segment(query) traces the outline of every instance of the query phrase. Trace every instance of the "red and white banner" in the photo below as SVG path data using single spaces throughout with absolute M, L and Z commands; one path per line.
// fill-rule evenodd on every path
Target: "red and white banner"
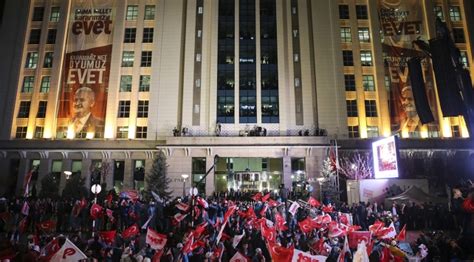
M 160 250 L 164 248 L 166 244 L 167 240 L 167 236 L 159 233 L 150 228 L 148 228 L 146 238 L 146 243 L 150 245 L 150 247 L 156 250 Z
M 87 259 L 87 256 L 76 246 L 68 239 L 66 237 L 66 240 L 62 247 L 51 257 L 50 262 L 62 262 L 75 261 L 79 261 L 83 259 Z
M 287 248 L 283 247 L 278 244 L 269 242 L 267 240 L 267 246 L 271 257 L 273 262 L 287 262 L 292 261 L 293 256 L 294 252 L 294 247 Z
M 326 261 L 327 257 L 319 255 L 311 255 L 310 253 L 304 252 L 300 250 L 296 249 L 294 249 L 294 250 L 291 262 L 322 262 Z
M 63 65 L 61 87 L 59 99 L 58 121 L 57 125 L 61 133 L 66 128 L 68 138 L 85 138 L 82 134 L 86 134 L 90 138 L 98 138 L 103 137 L 104 129 L 104 123 L 107 105 L 107 97 L 109 85 L 113 36 L 113 25 L 115 13 L 115 0 L 73 0 L 71 5 L 67 33 L 66 51 Z
M 187 212 L 189 209 L 189 205 L 185 203 L 184 203 L 180 202 L 182 203 L 177 203 L 176 206 L 176 208 L 182 211 Z
M 250 260 L 250 259 L 246 257 L 239 252 L 237 251 L 234 255 L 230 260 L 230 262 L 249 262 Z

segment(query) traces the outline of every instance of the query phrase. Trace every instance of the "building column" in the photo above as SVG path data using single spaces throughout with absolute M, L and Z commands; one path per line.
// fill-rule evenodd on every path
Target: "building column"
M 29 161 L 26 157 L 22 157 L 20 160 L 20 163 L 18 173 L 18 178 L 16 188 L 16 192 L 17 192 L 21 195 L 25 194 L 24 193 L 24 189 L 23 186 L 24 180 L 28 172 L 28 161 Z
M 113 189 L 114 183 L 114 160 L 112 159 L 103 159 L 103 164 L 108 164 L 108 168 L 106 173 L 104 174 L 102 174 L 102 180 L 105 184 L 106 182 L 106 187 L 104 190 L 108 191 Z
M 124 159 L 124 173 L 123 188 L 126 189 L 133 189 L 134 184 L 133 181 L 133 174 L 134 168 L 133 164 L 134 164 L 132 159 L 128 158 L 126 159 Z
M 291 157 L 289 156 L 284 156 L 283 159 L 283 182 L 286 189 L 291 190 L 292 188 L 292 184 L 291 173 L 292 169 L 291 164 Z
M 215 189 L 215 167 L 208 175 L 206 178 L 205 185 L 205 193 L 206 195 L 210 195 L 214 193 Z M 214 156 L 212 155 L 206 157 L 206 171 L 214 165 Z
M 36 186 L 37 193 L 38 195 L 41 190 L 41 182 L 43 178 L 51 172 L 51 168 L 52 162 L 50 159 L 46 158 L 40 160 L 40 164 L 38 172 L 38 179 L 36 182 Z

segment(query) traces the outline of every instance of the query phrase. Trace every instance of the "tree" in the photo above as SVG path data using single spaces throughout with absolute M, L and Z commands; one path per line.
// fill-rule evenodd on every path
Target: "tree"
M 324 195 L 332 199 L 339 199 L 340 192 L 339 191 L 337 183 L 337 179 L 336 164 L 335 160 L 331 159 L 331 157 L 327 157 L 323 162 L 323 166 L 321 172 L 322 178 L 319 182 L 321 186 L 322 195 Z
M 59 181 L 55 176 L 53 173 L 48 173 L 48 174 L 44 176 L 40 182 L 41 184 L 41 190 L 39 196 L 43 198 L 46 197 L 52 198 L 56 198 L 58 196 L 59 186 Z
M 86 197 L 88 194 L 88 190 L 85 186 L 85 180 L 86 179 L 81 176 L 80 172 L 78 172 L 74 174 L 70 176 L 70 177 L 66 182 L 65 188 L 64 189 L 61 195 L 65 198 L 81 199 L 82 197 Z
M 360 153 L 356 153 L 350 157 L 344 157 L 341 159 L 339 172 L 349 179 L 357 180 L 364 179 L 373 178 L 374 174 L 373 170 L 371 157 L 368 153 L 361 155 Z
M 146 183 L 145 194 L 146 192 L 147 197 L 151 197 L 151 192 L 153 191 L 161 197 L 167 199 L 171 198 L 171 193 L 169 190 L 169 184 L 171 181 L 171 179 L 167 177 L 167 169 L 168 165 L 166 163 L 166 157 L 163 151 L 160 150 L 155 157 L 153 163 L 152 167 L 145 177 Z

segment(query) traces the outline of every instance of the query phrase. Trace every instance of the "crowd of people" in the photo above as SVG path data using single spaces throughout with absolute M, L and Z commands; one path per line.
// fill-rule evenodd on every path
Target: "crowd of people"
M 321 203 L 312 197 L 301 199 L 287 199 L 285 194 L 270 193 L 234 194 L 216 194 L 207 197 L 188 196 L 165 200 L 153 192 L 146 198 L 133 191 L 127 191 L 117 194 L 111 191 L 95 203 L 92 199 L 55 199 L 31 197 L 0 200 L 0 261 L 72 261 L 65 258 L 77 255 L 84 261 L 400 261 L 457 261 L 474 258 L 470 243 L 474 243 L 474 192 L 471 188 L 469 193 L 456 192 L 454 200 L 455 208 L 452 212 L 427 204 L 423 205 L 395 203 L 384 207 L 382 203 L 362 203 L 350 205 L 343 203 L 333 203 L 326 199 Z M 419 232 L 414 239 L 407 238 L 407 232 Z M 67 260 L 55 260 L 59 256 Z

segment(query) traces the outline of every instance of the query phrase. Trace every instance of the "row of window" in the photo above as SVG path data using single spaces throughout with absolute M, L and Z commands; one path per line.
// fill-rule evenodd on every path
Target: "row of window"
M 348 134 L 349 138 L 360 138 L 359 126 L 348 126 Z M 368 138 L 372 138 L 379 137 L 379 130 L 377 126 L 367 126 L 367 136 Z
M 29 37 L 28 44 L 39 44 L 40 42 L 41 33 L 41 29 L 35 28 L 30 30 L 30 35 Z M 48 29 L 47 34 L 46 44 L 55 44 L 57 32 L 57 29 L 53 29 Z
M 119 101 L 118 114 L 117 113 L 118 118 L 126 118 L 130 117 L 130 109 L 131 101 L 127 100 L 121 100 L 123 101 Z M 138 102 L 137 113 L 137 117 L 140 118 L 146 118 L 148 117 L 149 105 L 149 101 L 147 100 L 139 100 Z
M 358 28 L 358 38 L 360 42 L 370 43 L 370 32 L 369 28 L 365 27 L 362 27 Z M 341 37 L 341 41 L 345 43 L 349 43 L 352 42 L 352 38 L 351 29 L 350 27 L 341 27 L 340 31 Z
M 117 128 L 116 137 L 120 139 L 126 139 L 128 138 L 129 128 L 128 126 L 118 126 Z M 137 126 L 136 129 L 135 138 L 138 139 L 143 139 L 147 138 L 147 126 Z M 15 138 L 20 139 L 24 139 L 26 138 L 27 130 L 27 126 L 20 126 L 16 128 Z M 38 139 L 43 138 L 44 131 L 44 127 L 42 126 L 36 126 L 34 132 L 33 137 Z
M 371 51 L 367 50 L 362 50 L 360 51 L 360 55 L 361 65 L 364 66 L 372 66 L 373 64 Z M 343 65 L 346 66 L 354 66 L 353 50 L 343 50 Z
M 123 75 L 121 76 L 120 85 L 120 92 L 131 92 L 132 88 L 132 75 Z M 139 92 L 148 92 L 150 89 L 150 75 L 140 75 L 139 86 Z
M 462 21 L 460 6 L 449 6 L 449 16 L 451 21 L 453 22 L 457 22 Z M 445 21 L 443 10 L 442 6 L 438 5 L 433 7 L 433 11 L 436 17 L 440 18 L 443 21 Z
M 125 19 L 128 21 L 136 21 L 138 17 L 139 10 L 138 5 L 128 5 L 126 11 L 126 15 Z M 45 11 L 45 7 L 39 6 L 34 7 L 32 21 L 43 21 Z M 144 20 L 155 20 L 155 5 L 146 5 L 144 11 Z M 52 6 L 49 18 L 49 22 L 59 22 L 60 14 L 60 7 L 56 6 Z
M 125 28 L 124 37 L 124 43 L 135 43 L 136 39 L 136 28 Z M 153 41 L 154 32 L 154 28 L 143 28 L 143 32 L 142 43 L 152 43 Z
M 28 118 L 30 113 L 31 101 L 21 101 L 19 107 L 19 109 L 17 117 L 20 118 Z M 38 110 L 36 116 L 36 118 L 45 118 L 46 114 L 47 105 L 47 101 L 39 101 Z
M 377 115 L 376 100 L 365 100 L 365 107 L 366 117 L 377 117 Z M 348 117 L 358 117 L 357 101 L 355 100 L 346 100 L 347 114 Z
M 26 57 L 25 68 L 28 69 L 36 69 L 38 65 L 39 55 L 39 53 L 35 51 L 36 52 L 28 52 L 27 56 Z M 52 68 L 53 66 L 53 57 L 54 53 L 52 52 L 45 52 L 43 64 L 43 68 Z
M 123 51 L 122 56 L 122 61 L 121 66 L 124 67 L 133 67 L 134 63 L 135 56 L 135 52 L 133 51 Z M 152 51 L 142 51 L 141 54 L 141 61 L 140 66 L 143 67 L 151 67 L 152 63 Z
M 372 75 L 363 75 L 362 78 L 362 85 L 364 89 L 364 91 L 375 91 L 375 83 L 374 76 Z M 351 74 L 344 75 L 345 90 L 348 91 L 356 91 L 356 86 L 355 75 Z

